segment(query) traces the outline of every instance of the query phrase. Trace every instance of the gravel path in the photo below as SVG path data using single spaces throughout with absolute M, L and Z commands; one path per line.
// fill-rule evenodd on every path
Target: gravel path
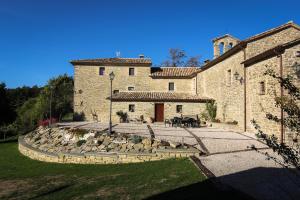
M 269 200 L 285 200 L 300 199 L 300 173 L 292 169 L 286 169 L 281 164 L 282 158 L 275 154 L 264 144 L 256 140 L 254 133 L 239 133 L 213 128 L 190 128 L 186 129 L 173 127 L 166 127 L 162 124 L 149 124 L 153 131 L 155 138 L 180 142 L 184 141 L 186 143 L 192 145 L 200 150 L 206 149 L 208 153 L 206 156 L 199 156 L 199 160 L 210 172 L 214 174 L 219 182 L 242 191 L 256 199 Z M 132 134 L 151 137 L 147 124 L 136 124 L 131 123 L 127 124 L 115 124 L 113 130 L 117 132 Z M 108 124 L 94 123 L 80 123 L 62 124 L 66 126 L 85 128 L 90 129 L 103 130 L 107 129 Z M 267 159 L 266 152 L 277 159 L 277 161 Z M 251 149 L 252 144 L 259 149 L 259 152 Z

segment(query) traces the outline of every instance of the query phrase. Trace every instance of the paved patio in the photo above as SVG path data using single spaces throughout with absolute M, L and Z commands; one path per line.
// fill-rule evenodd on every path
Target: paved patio
M 197 148 L 202 151 L 208 154 L 204 156 L 199 156 L 201 163 L 210 171 L 215 175 L 217 180 L 226 185 L 240 190 L 257 199 L 300 199 L 300 173 L 292 169 L 286 169 L 279 163 L 283 161 L 279 156 L 275 154 L 264 144 L 257 140 L 254 134 L 248 133 L 238 133 L 209 127 L 195 128 L 186 128 L 165 127 L 164 124 L 139 124 L 113 124 L 113 130 L 117 132 L 140 135 L 142 136 L 151 137 L 151 130 L 153 131 L 155 138 L 179 142 L 183 141 Z M 82 123 L 77 123 L 61 124 L 68 126 L 99 130 L 107 130 L 109 124 L 97 123 Z M 268 159 L 264 153 L 267 152 L 275 158 L 276 161 Z M 260 150 L 261 154 L 250 148 L 253 145 Z

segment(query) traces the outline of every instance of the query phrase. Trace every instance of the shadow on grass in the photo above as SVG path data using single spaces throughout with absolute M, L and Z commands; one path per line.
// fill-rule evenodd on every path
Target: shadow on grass
M 293 200 L 300 199 L 300 180 L 299 171 L 294 169 L 278 168 L 266 168 L 260 167 L 243 171 L 236 173 L 215 178 L 211 178 L 204 181 L 155 195 L 147 198 L 147 200 L 174 199 L 228 199 L 232 200 L 239 199 L 261 199 L 284 200 Z
M 74 185 L 75 184 L 64 184 L 66 185 L 61 185 L 57 187 L 52 188 L 46 191 L 31 198 L 29 199 L 38 199 L 45 196 L 50 195 L 54 193 L 59 192 L 70 187 Z

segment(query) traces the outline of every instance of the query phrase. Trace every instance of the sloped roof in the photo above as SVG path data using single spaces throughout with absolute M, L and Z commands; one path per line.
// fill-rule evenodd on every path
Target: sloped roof
M 112 99 L 112 101 L 134 101 L 155 102 L 160 101 L 171 102 L 207 102 L 213 100 L 213 99 L 196 95 L 185 93 L 165 92 L 145 92 L 132 91 L 128 92 L 121 92 L 113 94 Z M 106 98 L 110 100 L 110 97 Z
M 196 76 L 197 74 L 201 69 L 197 67 L 160 67 L 162 68 L 157 67 L 153 67 L 152 69 L 151 67 L 151 72 L 150 77 L 155 78 L 171 78 L 169 77 L 178 78 L 191 78 Z
M 152 64 L 152 63 L 151 59 L 147 58 L 98 58 L 96 59 L 88 59 L 74 60 L 70 61 L 71 64 L 76 65 L 96 65 L 115 66 L 151 66 Z
M 300 30 L 300 26 L 291 21 L 289 22 L 284 24 L 280 26 L 270 29 L 266 31 L 250 37 L 246 39 L 241 41 L 236 45 L 232 48 L 227 51 L 223 54 L 209 62 L 202 67 L 202 70 L 205 70 L 211 67 L 227 58 L 236 53 L 240 51 L 247 46 L 248 43 L 254 41 L 268 36 L 286 29 L 292 27 L 297 29 Z
M 292 41 L 282 44 L 270 49 L 263 52 L 242 62 L 243 65 L 244 63 L 246 67 L 261 61 L 277 55 L 283 53 L 285 49 L 289 48 L 296 45 L 300 44 L 300 38 L 299 38 Z

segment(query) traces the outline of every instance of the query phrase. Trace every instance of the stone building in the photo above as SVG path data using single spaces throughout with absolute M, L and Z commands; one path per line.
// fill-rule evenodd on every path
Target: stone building
M 214 59 L 205 63 L 201 68 L 191 67 L 170 67 L 154 68 L 150 59 L 143 56 L 136 58 L 118 58 L 73 60 L 75 85 L 74 106 L 74 111 L 78 113 L 84 113 L 87 120 L 97 120 L 103 122 L 107 122 L 109 118 L 110 92 L 110 86 L 109 73 L 113 71 L 115 75 L 113 82 L 112 113 L 112 122 L 120 122 L 116 112 L 121 110 L 128 113 L 130 119 L 139 119 L 142 114 L 146 121 L 164 121 L 175 116 L 199 114 L 205 111 L 205 103 L 212 100 L 217 102 L 217 118 L 223 122 L 238 121 L 237 127 L 241 131 L 254 131 L 250 120 L 255 119 L 266 132 L 274 133 L 283 138 L 285 129 L 279 124 L 273 123 L 266 119 L 266 113 L 271 112 L 280 116 L 284 114 L 280 109 L 274 106 L 274 96 L 283 95 L 285 91 L 281 89 L 279 84 L 273 79 L 264 75 L 267 67 L 271 68 L 280 74 L 285 75 L 299 71 L 295 65 L 300 62 L 300 27 L 291 21 L 280 26 L 248 38 L 244 40 L 240 40 L 228 34 L 213 40 Z

